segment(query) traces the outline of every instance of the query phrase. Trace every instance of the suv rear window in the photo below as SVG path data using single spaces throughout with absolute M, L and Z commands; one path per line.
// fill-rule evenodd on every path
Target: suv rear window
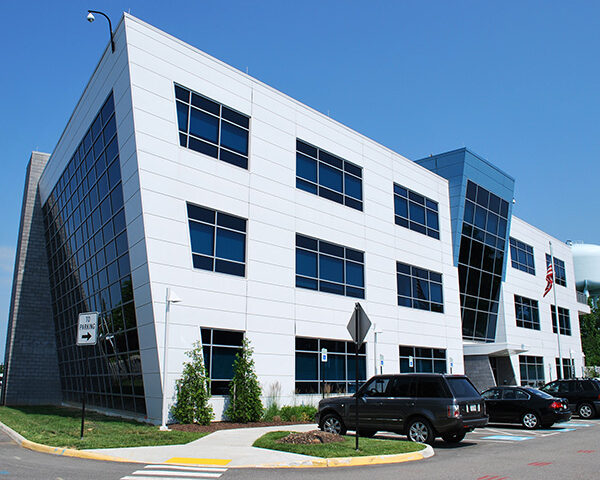
M 479 393 L 471 383 L 468 379 L 459 377 L 455 378 L 449 377 L 447 380 L 456 398 L 467 398 L 478 397 L 481 395 Z

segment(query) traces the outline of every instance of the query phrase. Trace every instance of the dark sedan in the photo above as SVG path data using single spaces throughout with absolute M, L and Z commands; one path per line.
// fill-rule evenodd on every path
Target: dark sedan
M 537 389 L 530 387 L 497 387 L 486 390 L 481 394 L 485 401 L 486 407 L 490 422 L 507 423 L 521 423 L 526 429 L 534 429 L 540 427 L 549 428 L 554 424 L 570 420 L 571 413 L 565 400 L 553 397 Z

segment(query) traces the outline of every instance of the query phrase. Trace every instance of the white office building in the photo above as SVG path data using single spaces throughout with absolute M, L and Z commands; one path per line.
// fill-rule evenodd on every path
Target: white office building
M 244 336 L 250 340 L 264 395 L 280 389 L 279 404 L 312 403 L 323 393 L 352 392 L 355 374 L 352 342 L 346 326 L 358 301 L 373 323 L 360 353 L 359 376 L 412 371 L 468 373 L 479 388 L 501 383 L 539 383 L 556 378 L 559 355 L 565 367 L 561 375 L 581 373 L 582 355 L 577 313 L 588 309 L 577 301 L 570 247 L 512 216 L 514 179 L 465 148 L 413 162 L 228 65 L 126 13 L 115 30 L 115 52 L 106 49 L 51 156 L 33 153 L 26 182 L 7 342 L 4 400 L 5 404 L 79 402 L 83 383 L 82 348 L 88 348 L 90 403 L 100 409 L 126 412 L 160 423 L 163 397 L 162 380 L 166 374 L 168 404 L 174 401 L 174 385 L 195 342 L 202 340 L 216 414 L 220 417 L 226 401 L 233 360 Z M 75 347 L 74 340 L 78 312 L 100 311 L 100 341 L 96 347 Z M 543 297 L 550 240 L 554 249 L 560 336 L 553 332 L 551 313 L 554 291 Z M 182 301 L 170 305 L 167 368 L 163 369 L 167 288 Z M 31 354 L 33 329 L 44 338 Z M 320 365 L 320 351 L 327 348 L 328 363 Z

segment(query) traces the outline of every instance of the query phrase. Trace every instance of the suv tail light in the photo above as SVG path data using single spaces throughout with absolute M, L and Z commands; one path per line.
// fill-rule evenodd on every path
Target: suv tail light
M 561 409 L 563 407 L 562 403 L 555 401 L 549 405 L 550 410 L 551 409 Z
M 456 418 L 460 417 L 460 409 L 459 405 L 455 404 L 453 404 L 448 406 L 447 412 L 448 418 Z

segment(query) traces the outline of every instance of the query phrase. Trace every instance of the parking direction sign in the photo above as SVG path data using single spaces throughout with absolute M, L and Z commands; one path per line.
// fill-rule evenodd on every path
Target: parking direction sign
M 328 351 L 326 348 L 322 348 L 321 351 L 321 362 L 326 363 L 328 360 Z
M 76 344 L 79 346 L 97 345 L 98 319 L 98 313 L 96 312 L 79 313 L 78 323 L 77 340 Z

